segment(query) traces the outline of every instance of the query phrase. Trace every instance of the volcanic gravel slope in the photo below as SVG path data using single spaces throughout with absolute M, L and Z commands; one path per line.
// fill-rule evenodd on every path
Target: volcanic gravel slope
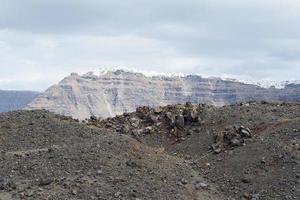
M 70 118 L 53 114 L 46 111 L 17 111 L 0 114 L 0 199 L 104 199 L 184 199 L 224 199 L 213 187 L 209 190 L 199 190 L 193 185 L 205 181 L 192 167 L 189 162 L 181 158 L 169 155 L 158 149 L 152 148 L 139 142 L 128 135 L 115 134 L 113 130 L 88 126 Z
M 281 103 L 252 102 L 221 107 L 202 105 L 174 105 L 153 109 L 146 107 L 138 108 L 136 112 L 126 114 L 102 121 L 92 118 L 88 124 L 109 128 L 132 136 L 142 143 L 155 148 L 159 148 L 168 154 L 187 160 L 198 174 L 206 179 L 206 184 L 214 187 L 230 199 L 249 199 L 253 200 L 262 199 L 275 200 L 288 199 L 300 199 L 300 103 Z
M 156 199 L 241 200 L 263 200 L 300 199 L 300 103 L 281 103 L 251 102 L 231 106 L 217 107 L 199 104 L 172 105 L 158 108 L 140 107 L 134 112 L 102 120 L 95 117 L 85 121 L 79 122 L 70 118 L 53 114 L 46 111 L 18 111 L 0 114 L 0 167 L 0 199 Z

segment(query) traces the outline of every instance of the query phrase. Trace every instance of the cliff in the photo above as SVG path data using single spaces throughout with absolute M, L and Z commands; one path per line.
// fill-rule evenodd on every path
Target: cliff
M 253 101 L 300 101 L 300 86 L 296 84 L 290 84 L 280 90 L 274 87 L 266 88 L 260 87 L 256 85 L 243 83 L 234 81 L 224 80 L 217 78 L 204 78 L 198 75 L 176 76 L 146 76 L 141 73 L 137 73 L 120 70 L 115 70 L 96 75 L 91 72 L 80 76 L 74 72 L 59 83 L 49 88 L 29 105 L 27 109 L 46 109 L 60 114 L 67 115 L 80 119 L 85 119 L 92 115 L 105 118 L 128 112 L 134 111 L 139 106 L 149 106 L 153 107 L 187 102 L 196 103 L 205 103 L 219 106 L 238 102 Z

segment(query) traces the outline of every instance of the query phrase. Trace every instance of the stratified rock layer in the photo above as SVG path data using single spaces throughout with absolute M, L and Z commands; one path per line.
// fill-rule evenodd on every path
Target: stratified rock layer
M 80 119 L 85 119 L 92 115 L 103 117 L 110 117 L 127 112 L 133 111 L 140 106 L 149 106 L 154 107 L 172 104 L 189 102 L 196 103 L 207 103 L 215 105 L 220 105 L 231 104 L 237 102 L 257 100 L 276 101 L 300 101 L 300 85 L 288 85 L 282 89 L 271 88 L 267 89 L 254 85 L 214 78 L 205 78 L 195 75 L 166 77 L 168 76 L 155 76 L 149 77 L 139 73 L 128 72 L 121 70 L 107 72 L 98 76 L 90 73 L 81 76 L 74 73 L 64 79 L 57 85 L 52 86 L 29 105 L 28 109 L 46 109 L 57 113 L 71 116 Z

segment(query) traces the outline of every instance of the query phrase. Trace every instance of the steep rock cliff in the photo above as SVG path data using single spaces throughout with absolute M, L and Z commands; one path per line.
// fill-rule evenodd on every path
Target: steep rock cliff
M 27 109 L 46 109 L 60 114 L 69 115 L 79 119 L 85 119 L 92 115 L 103 117 L 110 117 L 135 110 L 139 106 L 161 106 L 171 104 L 190 102 L 195 103 L 206 103 L 216 105 L 224 105 L 239 102 L 256 100 L 277 101 L 300 101 L 300 86 L 296 84 L 291 84 L 281 89 L 277 89 L 273 87 L 267 89 L 256 85 L 249 84 L 233 81 L 224 80 L 217 78 L 204 78 L 198 75 L 176 76 L 146 76 L 141 73 L 137 73 L 120 70 L 115 70 L 96 75 L 91 72 L 81 76 L 74 73 L 64 79 L 58 84 L 51 87 L 32 102 Z

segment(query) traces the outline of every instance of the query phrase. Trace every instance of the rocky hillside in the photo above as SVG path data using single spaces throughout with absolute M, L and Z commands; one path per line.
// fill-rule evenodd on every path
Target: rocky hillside
M 200 183 L 203 179 L 192 167 L 188 162 L 181 158 L 169 155 L 154 148 L 140 143 L 129 135 L 116 134 L 114 130 L 99 128 L 79 123 L 75 120 L 43 111 L 16 111 L 0 115 L 0 153 L 0 199 L 6 200 L 13 199 L 53 199 L 57 200 L 76 199 L 92 200 L 96 199 L 105 200 L 170 199 L 193 199 L 210 200 L 223 199 L 222 194 L 214 189 L 201 191 L 193 186 L 194 181 Z
M 77 74 L 71 74 L 71 76 L 67 77 L 58 84 L 51 87 L 30 104 L 29 109 L 46 109 L 61 114 L 72 116 L 79 119 L 84 119 L 92 115 L 104 117 L 110 117 L 127 112 L 134 111 L 137 106 L 149 106 L 154 107 L 177 103 L 183 103 L 187 102 L 198 103 L 207 103 L 215 105 L 222 105 L 253 100 L 282 101 L 300 101 L 300 85 L 296 85 L 291 84 L 282 89 L 277 89 L 273 87 L 267 89 L 254 85 L 231 81 L 222 80 L 217 78 L 203 78 L 197 75 L 179 76 L 146 76 L 140 73 L 136 73 L 120 70 L 116 70 L 96 75 L 91 72 L 81 76 Z
M 24 108 L 37 97 L 40 93 L 36 92 L 28 91 L 10 91 L 0 90 L 0 112 L 4 112 L 14 110 L 22 109 Z
M 103 120 L 93 117 L 82 122 L 68 117 L 53 114 L 46 111 L 17 111 L 0 114 L 0 167 L 0 199 L 127 199 L 131 200 L 146 199 L 215 200 L 289 200 L 300 199 L 300 103 L 260 103 L 253 102 L 220 107 L 202 104 L 198 105 L 186 104 L 153 108 L 147 107 L 140 107 L 134 112 Z
M 115 130 L 120 134 L 130 135 L 142 144 L 147 145 L 173 156 L 185 159 L 200 176 L 204 178 L 201 182 L 194 182 L 193 186 L 201 191 L 210 191 L 215 189 L 226 197 L 220 199 L 265 200 L 285 200 L 300 199 L 300 103 L 259 103 L 254 102 L 220 107 L 204 105 L 172 105 L 153 109 L 148 107 L 141 107 L 135 112 L 100 121 L 93 117 L 88 121 L 89 125 Z

